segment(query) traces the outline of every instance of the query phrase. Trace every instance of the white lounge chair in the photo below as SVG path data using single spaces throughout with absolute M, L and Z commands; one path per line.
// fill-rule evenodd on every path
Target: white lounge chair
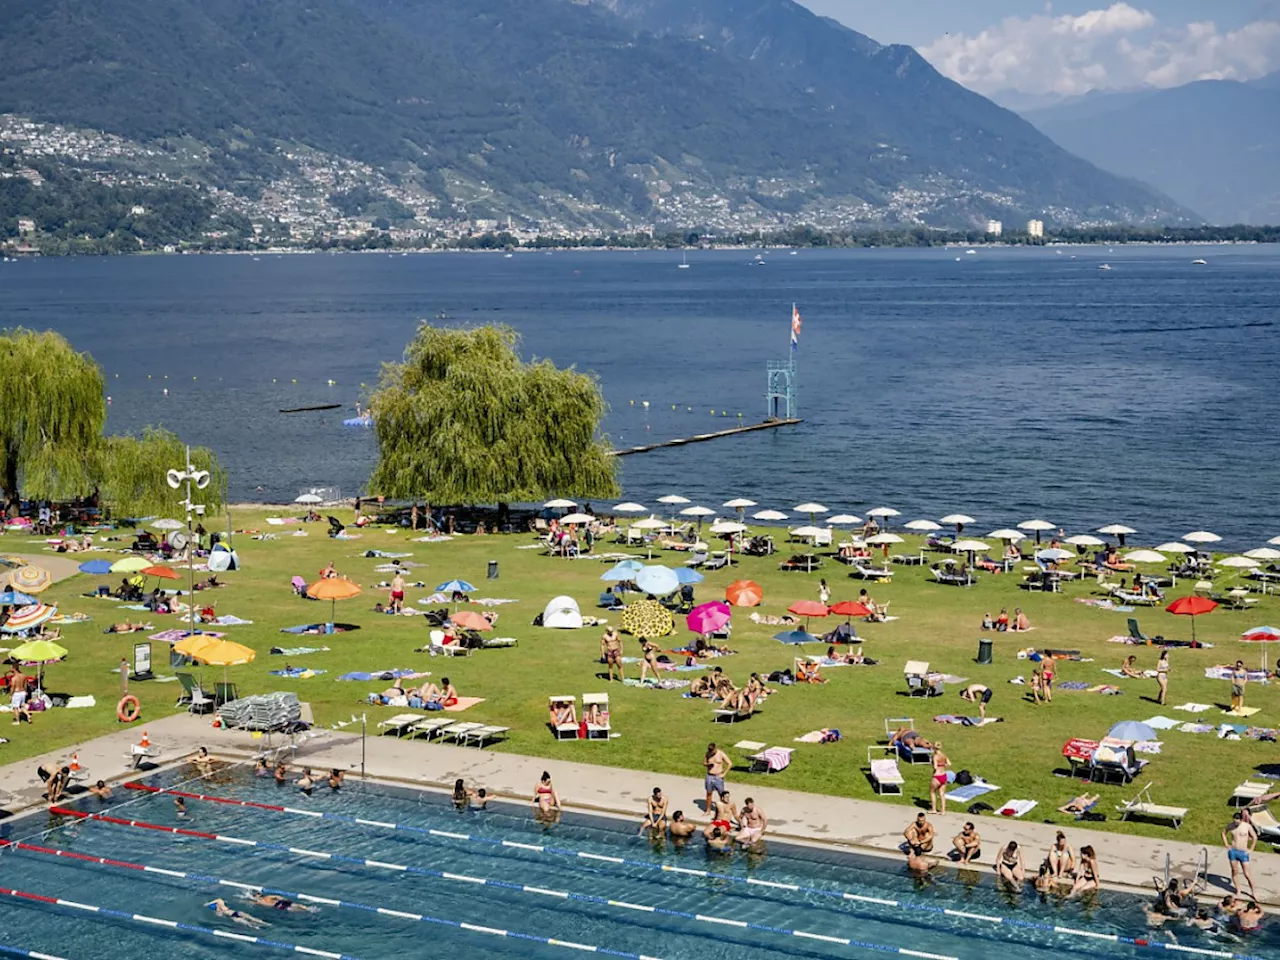
M 900 758 L 913 765 L 917 763 L 930 763 L 932 758 L 932 749 L 925 747 L 915 747 L 900 743 L 891 745 L 886 742 L 885 747 L 886 751 L 893 753 Z M 884 726 L 887 738 L 891 738 L 898 728 L 903 727 L 910 729 L 915 729 L 914 719 L 909 717 L 898 717 L 896 718 L 886 718 Z
M 470 656 L 472 650 L 457 643 L 445 644 L 445 634 L 443 630 L 434 629 L 429 632 L 430 650 L 435 654 L 450 656 Z
M 1280 823 L 1267 806 L 1256 807 L 1249 810 L 1251 822 L 1259 834 L 1260 838 L 1274 844 L 1280 843 Z
M 466 736 L 482 728 L 486 725 L 478 722 L 457 722 L 444 727 L 439 730 L 441 739 L 448 737 L 462 745 Z
M 413 714 L 400 714 L 380 721 L 377 726 L 385 732 L 394 732 L 398 738 L 419 722 L 428 719 L 424 714 L 417 713 Z
M 454 738 L 464 746 L 474 744 L 481 749 L 487 741 L 494 741 L 505 738 L 510 731 L 510 727 L 489 725 L 483 725 L 478 728 L 463 732 L 460 736 Z
M 1171 823 L 1175 830 L 1179 828 L 1188 813 L 1188 808 L 1157 804 L 1151 801 L 1150 796 L 1151 785 L 1149 785 L 1141 790 L 1137 796 L 1131 800 L 1118 805 L 1116 809 L 1122 812 L 1121 820 L 1126 820 L 1131 816 L 1138 816 L 1150 819 L 1166 821 Z
M 438 716 L 421 718 L 419 721 L 410 725 L 404 732 L 409 734 L 411 738 L 416 737 L 420 734 L 425 734 L 429 742 L 435 732 L 455 722 L 452 717 Z
M 565 704 L 570 704 L 573 708 L 574 721 L 570 723 L 551 723 L 556 740 L 569 739 L 577 739 L 579 728 L 577 720 L 577 697 L 572 695 L 558 695 L 548 697 L 549 715 L 554 716 L 556 707 Z
M 1246 805 L 1257 800 L 1272 790 L 1275 785 L 1266 783 L 1246 781 L 1237 787 L 1232 794 L 1230 800 L 1234 805 Z
M 584 719 L 586 717 L 591 706 L 598 706 L 603 716 L 603 723 L 593 723 L 587 720 L 587 739 L 601 739 L 607 742 L 611 737 L 609 694 L 605 693 L 584 693 L 581 698 Z
M 788 766 L 794 749 L 782 747 L 768 748 L 765 743 L 750 741 L 742 741 L 734 745 L 736 749 L 748 750 L 749 772 L 756 773 L 767 773 L 780 772 Z M 770 763 L 770 759 L 764 754 L 767 749 L 783 751 L 786 755 L 786 763 L 775 769 Z
M 870 777 L 874 790 L 879 794 L 891 793 L 902 795 L 905 781 L 897 764 L 897 760 L 891 757 L 874 758 L 873 753 L 878 750 L 884 751 L 885 747 L 878 745 L 868 746 L 868 759 L 870 770 Z

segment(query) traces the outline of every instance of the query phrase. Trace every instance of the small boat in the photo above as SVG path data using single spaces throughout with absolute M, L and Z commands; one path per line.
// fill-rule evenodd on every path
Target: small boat
M 682 257 L 682 262 L 678 265 L 678 269 L 689 269 L 690 267 L 687 261 L 687 252 Z
M 514 257 L 513 253 L 506 253 L 505 255 L 504 253 L 504 258 L 509 259 Z
M 754 258 L 755 259 L 751 262 L 755 265 L 765 265 L 766 262 L 762 254 L 757 253 Z
M 798 255 L 798 251 L 794 250 L 791 250 L 789 254 L 790 256 L 794 256 Z
M 972 249 L 969 249 L 965 251 L 966 255 L 976 255 L 976 250 Z
M 1204 259 L 1197 259 L 1192 261 L 1192 265 L 1207 265 L 1207 261 Z
M 1099 265 L 1098 269 L 1102 271 L 1108 271 L 1112 270 L 1111 265 L 1107 263 L 1102 263 L 1104 264 Z
M 962 262 L 962 258 L 958 256 L 954 258 L 956 262 Z

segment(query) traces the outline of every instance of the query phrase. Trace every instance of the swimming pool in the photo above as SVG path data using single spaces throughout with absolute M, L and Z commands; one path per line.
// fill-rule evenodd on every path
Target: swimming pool
M 110 804 L 81 798 L 74 810 L 186 831 L 175 833 L 122 823 L 41 814 L 5 825 L 4 836 L 33 846 L 0 853 L 0 888 L 76 902 L 80 907 L 7 896 L 0 898 L 0 945 L 57 957 L 121 960 L 175 953 L 200 959 L 295 951 L 364 960 L 467 951 L 495 957 L 565 958 L 586 948 L 612 955 L 668 960 L 903 955 L 979 960 L 997 953 L 1022 958 L 1126 956 L 1189 950 L 1220 956 L 1280 957 L 1280 937 L 1268 930 L 1243 942 L 1228 942 L 1180 926 L 1174 931 L 1148 931 L 1138 898 L 1105 891 L 1095 905 L 1001 893 L 986 866 L 965 878 L 946 870 L 926 884 L 910 880 L 895 861 L 770 842 L 764 856 L 706 854 L 700 842 L 654 845 L 613 819 L 571 814 L 554 827 L 534 823 L 525 807 L 504 805 L 459 815 L 441 795 L 349 782 L 336 794 L 321 788 L 311 798 L 237 769 L 184 789 L 252 804 L 285 805 L 289 811 L 189 799 L 186 817 L 178 817 L 172 796 L 119 789 Z M 236 883 L 318 898 L 319 913 L 283 913 L 248 904 Z M 257 932 L 215 916 L 204 904 L 216 896 L 271 923 Z M 168 787 L 180 778 L 165 773 L 138 782 Z M 1149 947 L 1102 939 L 1111 936 L 1151 939 Z M 53 850 L 114 861 L 108 864 L 53 855 Z M 248 944 L 227 935 L 261 937 L 270 943 Z M 87 912 L 86 905 L 119 913 Z

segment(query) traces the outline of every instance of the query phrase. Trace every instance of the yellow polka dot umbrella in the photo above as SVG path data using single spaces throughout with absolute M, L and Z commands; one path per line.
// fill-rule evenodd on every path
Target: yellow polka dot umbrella
M 673 615 L 657 601 L 646 599 L 630 604 L 623 614 L 621 622 L 622 630 L 640 639 L 656 638 L 666 636 L 675 631 Z
M 49 571 L 34 565 L 28 565 L 20 568 L 9 575 L 9 582 L 12 587 L 24 593 L 33 595 L 41 593 L 52 585 L 52 577 Z

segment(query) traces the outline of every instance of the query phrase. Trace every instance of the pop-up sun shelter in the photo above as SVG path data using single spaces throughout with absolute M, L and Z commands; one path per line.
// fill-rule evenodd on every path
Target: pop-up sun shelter
M 583 627 L 583 619 L 577 601 L 567 596 L 558 596 L 550 601 L 546 606 L 543 615 L 543 626 L 548 628 L 561 629 L 577 629 Z

